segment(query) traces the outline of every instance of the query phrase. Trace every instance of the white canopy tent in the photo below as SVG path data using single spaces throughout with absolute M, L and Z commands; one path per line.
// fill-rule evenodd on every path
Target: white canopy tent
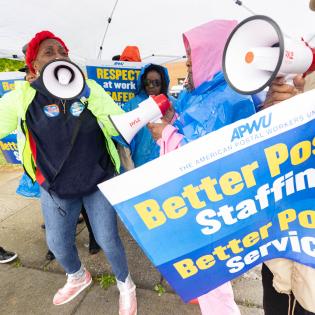
M 135 45 L 139 47 L 142 57 L 147 61 L 153 61 L 159 59 L 159 63 L 163 63 L 168 60 L 175 60 L 185 54 L 181 34 L 193 27 L 213 19 L 235 19 L 240 21 L 250 15 L 249 11 L 244 8 L 245 5 L 257 14 L 265 14 L 276 20 L 287 34 L 297 36 L 304 36 L 307 40 L 315 31 L 315 13 L 308 9 L 309 0 L 264 0 L 243 0 L 243 7 L 235 4 L 235 0 L 117 0 L 94 0 L 90 1 L 76 0 L 54 0 L 50 1 L 34 0 L 25 1 L 21 0 L 0 0 L 0 57 L 23 57 L 21 49 L 23 45 L 29 41 L 37 31 L 48 29 L 64 40 L 69 47 L 72 58 L 83 63 L 89 59 L 97 59 L 99 55 L 101 59 L 108 60 L 114 55 L 120 54 L 126 45 Z M 98 52 L 107 28 L 101 55 Z M 112 17 L 111 24 L 108 23 L 108 17 Z

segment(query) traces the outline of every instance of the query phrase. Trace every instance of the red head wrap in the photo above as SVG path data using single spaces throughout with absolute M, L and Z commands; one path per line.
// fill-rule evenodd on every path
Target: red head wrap
M 32 73 L 35 73 L 35 69 L 34 69 L 32 64 L 35 59 L 36 59 L 41 42 L 42 42 L 47 39 L 54 39 L 58 41 L 64 48 L 67 52 L 69 51 L 64 42 L 58 37 L 57 37 L 52 33 L 48 31 L 42 31 L 38 33 L 37 33 L 34 38 L 31 39 L 27 46 L 26 56 L 25 60 L 27 65 Z

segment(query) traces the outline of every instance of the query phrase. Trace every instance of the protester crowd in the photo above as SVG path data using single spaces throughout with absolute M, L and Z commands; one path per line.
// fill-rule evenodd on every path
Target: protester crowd
M 129 272 L 126 255 L 117 230 L 117 220 L 115 210 L 97 188 L 98 184 L 114 177 L 121 171 L 121 163 L 117 144 L 112 140 L 119 135 L 107 116 L 125 113 L 95 81 L 86 79 L 86 89 L 74 100 L 61 100 L 47 93 L 40 78 L 41 72 L 47 63 L 56 59 L 68 59 L 68 48 L 62 39 L 47 31 L 40 31 L 28 42 L 26 52 L 26 64 L 29 70 L 29 77 L 23 82 L 17 82 L 15 91 L 6 94 L 0 101 L 0 139 L 17 128 L 22 163 L 28 177 L 39 184 L 41 207 L 45 223 L 46 240 L 49 250 L 66 272 L 67 278 L 64 287 L 58 290 L 52 300 L 55 305 L 67 304 L 91 284 L 92 278 L 80 260 L 75 243 L 75 229 L 81 210 L 89 228 L 90 240 L 90 251 L 102 249 L 110 263 L 120 293 L 119 304 L 119 314 L 133 315 L 137 314 L 136 287 Z M 168 95 L 172 105 L 160 123 L 152 122 L 140 130 L 130 145 L 130 157 L 135 168 L 203 136 L 303 92 L 305 81 L 299 74 L 294 79 L 294 85 L 287 84 L 281 79 L 275 79 L 271 84 L 265 99 L 259 99 L 254 95 L 246 96 L 237 93 L 228 86 L 221 69 L 223 51 L 227 38 L 237 23 L 229 20 L 215 20 L 192 29 L 182 34 L 187 57 L 187 80 L 185 88 L 176 100 Z M 264 310 L 266 315 L 299 314 L 315 314 L 315 284 L 307 286 L 307 293 L 297 289 L 297 283 L 303 281 L 294 270 L 302 268 L 297 262 L 285 273 L 279 272 L 287 262 L 282 258 L 274 262 L 269 262 L 263 265 Z M 159 65 L 148 64 L 143 66 L 138 80 L 136 96 L 125 105 L 126 111 L 132 111 L 151 95 L 168 94 L 169 80 L 167 69 Z M 198 298 L 201 313 L 205 315 L 241 314 L 235 302 L 231 283 L 225 283 L 220 287 Z M 127 61 L 141 61 L 140 53 L 133 45 L 116 58 Z M 15 259 L 18 255 L 0 247 L 0 263 L 6 263 Z M 284 291 L 273 285 L 274 274 L 283 281 L 290 284 Z M 315 283 L 315 271 L 310 267 L 303 266 L 304 271 L 309 273 L 311 281 Z M 128 57 L 128 51 L 135 57 Z

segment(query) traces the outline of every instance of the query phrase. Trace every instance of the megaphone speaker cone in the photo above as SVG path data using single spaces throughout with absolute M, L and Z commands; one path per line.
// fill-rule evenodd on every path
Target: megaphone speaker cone
M 54 71 L 56 79 L 58 80 L 60 84 L 64 85 L 68 85 L 74 78 L 74 71 L 69 67 L 65 65 L 61 66 L 56 67 L 55 71 Z
M 75 99 L 81 95 L 85 87 L 85 78 L 83 73 L 79 67 L 71 61 L 63 59 L 57 59 L 45 65 L 46 66 L 42 69 L 40 78 L 42 81 L 45 88 L 50 95 L 56 98 L 63 99 Z
M 271 81 L 275 78 L 281 66 L 284 52 L 284 42 L 283 35 L 277 23 L 267 16 L 259 15 L 248 17 L 236 26 L 230 35 L 224 48 L 222 68 L 226 81 L 236 92 L 243 94 L 253 94 L 259 92 L 269 85 Z
M 314 49 L 310 48 L 303 40 L 296 40 L 283 34 L 277 23 L 268 17 L 264 16 L 253 16 L 241 22 L 232 32 L 224 48 L 223 61 L 222 66 L 225 78 L 228 84 L 236 91 L 243 94 L 252 94 L 257 93 L 269 86 L 276 77 L 284 77 L 287 84 L 294 84 L 287 80 L 298 74 L 305 74 L 315 70 Z

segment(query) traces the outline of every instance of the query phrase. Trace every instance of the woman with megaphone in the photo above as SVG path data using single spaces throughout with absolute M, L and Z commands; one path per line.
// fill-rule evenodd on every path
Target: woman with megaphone
M 188 73 L 186 89 L 180 94 L 174 107 L 178 117 L 172 126 L 166 122 L 160 123 L 152 123 L 148 125 L 154 138 L 160 146 L 160 154 L 162 155 L 211 132 L 219 129 L 240 119 L 248 117 L 256 112 L 299 93 L 304 84 L 304 79 L 297 78 L 295 87 L 283 84 L 281 80 L 275 80 L 268 92 L 266 100 L 262 103 L 258 97 L 238 94 L 230 88 L 224 78 L 221 68 L 224 46 L 229 35 L 236 25 L 236 21 L 222 20 L 214 20 L 184 33 L 183 38 L 187 56 L 186 64 Z M 229 282 L 199 297 L 198 301 L 203 315 L 215 314 L 239 315 L 240 311 L 235 303 L 231 284 Z M 275 312 L 270 314 L 279 315 Z
M 135 93 L 135 97 L 131 99 L 124 105 L 123 109 L 127 112 L 134 110 L 139 107 L 140 104 L 151 96 L 156 96 L 162 94 L 167 95 L 171 103 L 175 103 L 175 99 L 172 96 L 168 95 L 168 91 L 170 80 L 167 68 L 160 65 L 152 64 L 147 64 L 142 68 L 137 80 L 137 89 Z M 140 166 L 158 157 L 159 155 L 159 147 L 154 140 L 148 128 L 145 126 L 139 131 L 133 139 L 131 146 L 132 155 L 131 156 L 135 167 Z M 174 110 L 172 106 L 167 111 L 164 118 L 169 117 L 170 122 L 174 116 Z
M 55 295 L 53 301 L 54 305 L 61 305 L 70 301 L 91 284 L 92 278 L 80 261 L 75 243 L 76 223 L 83 205 L 84 205 L 97 242 L 105 252 L 116 278 L 120 293 L 119 306 L 119 315 L 136 315 L 137 309 L 135 286 L 129 274 L 125 252 L 117 230 L 117 220 L 115 211 L 96 186 L 105 180 L 109 179 L 119 172 L 120 162 L 118 154 L 111 137 L 118 135 L 108 118 L 109 114 L 119 114 L 123 113 L 102 87 L 92 80 L 84 80 L 79 94 L 71 95 L 70 84 L 80 83 L 80 72 L 75 65 L 68 61 L 68 49 L 63 41 L 47 30 L 36 34 L 27 45 L 26 63 L 37 79 L 33 82 L 17 82 L 15 89 L 0 100 L 0 139 L 18 128 L 18 146 L 24 168 L 29 176 L 40 184 L 41 204 L 46 227 L 46 235 L 48 246 L 67 274 L 67 283 Z M 52 75 L 62 69 L 57 81 Z M 64 97 L 59 95 L 64 93 Z

